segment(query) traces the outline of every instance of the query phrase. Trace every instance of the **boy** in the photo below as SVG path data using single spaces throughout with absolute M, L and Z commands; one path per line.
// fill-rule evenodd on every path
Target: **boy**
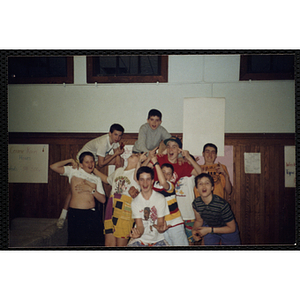
M 169 244 L 165 241 L 163 232 L 167 230 L 168 228 L 164 219 L 164 216 L 169 214 L 167 203 L 164 196 L 153 190 L 152 188 L 154 181 L 154 171 L 149 167 L 146 166 L 139 168 L 136 174 L 137 180 L 140 187 L 141 191 L 137 197 L 132 200 L 132 216 L 135 222 L 135 228 L 132 228 L 130 235 L 131 239 L 128 245 L 129 247 L 142 246 L 147 247 L 156 246 L 166 246 Z
M 217 145 L 210 143 L 204 145 L 202 154 L 205 161 L 204 165 L 201 165 L 202 171 L 203 172 L 207 173 L 213 177 L 214 181 L 214 194 L 219 196 L 225 200 L 225 191 L 230 196 L 232 192 L 232 186 L 226 166 L 219 163 L 215 164 L 215 161 L 217 157 Z M 195 187 L 195 198 L 199 197 L 199 193 Z
M 80 154 L 87 151 L 93 153 L 96 162 L 98 167 L 100 168 L 106 165 L 115 165 L 117 169 L 119 167 L 123 167 L 124 161 L 120 156 L 124 151 L 124 150 L 119 143 L 121 139 L 124 132 L 124 128 L 119 124 L 112 124 L 110 128 L 109 133 L 101 136 L 90 141 L 84 145 L 82 149 L 78 152 L 77 157 L 77 161 L 80 155 Z M 57 222 L 57 228 L 63 228 L 67 215 L 71 196 L 70 192 L 66 199 L 60 216 Z M 109 154 L 112 150 L 114 154 Z
M 108 176 L 100 172 L 96 168 L 93 173 L 101 178 L 102 182 L 110 184 L 112 186 L 111 193 L 106 206 L 104 226 L 105 242 L 105 246 L 115 247 L 116 246 L 122 247 L 127 245 L 128 241 L 128 235 L 129 235 L 133 225 L 133 220 L 131 212 L 131 204 L 133 196 L 130 191 L 132 187 L 138 188 L 138 184 L 134 178 L 135 171 L 140 155 L 135 153 L 133 153 L 128 159 L 128 163 L 126 168 L 122 167 L 115 170 L 112 174 Z
M 173 165 L 174 171 L 171 181 L 175 185 L 180 178 L 193 175 L 196 176 L 202 171 L 200 166 L 194 161 L 187 150 L 182 150 L 182 144 L 179 138 L 171 136 L 171 138 L 164 140 L 164 144 L 166 145 L 167 149 L 167 154 L 163 155 L 158 155 L 157 159 L 159 164 L 162 165 L 165 163 L 169 163 Z M 178 162 L 178 157 L 181 152 L 183 156 L 189 162 L 184 162 L 180 164 Z M 158 180 L 157 174 L 155 172 L 155 181 Z
M 165 217 L 166 222 L 168 226 L 168 230 L 164 232 L 164 237 L 168 244 L 172 246 L 188 246 L 189 244 L 185 233 L 184 226 L 184 222 L 182 218 L 181 213 L 178 207 L 175 190 L 174 184 L 170 181 L 173 175 L 174 169 L 172 165 L 168 163 L 166 163 L 160 166 L 155 155 L 150 158 L 156 171 L 159 180 L 154 182 L 153 189 L 163 195 L 167 201 L 169 212 Z
M 133 147 L 132 151 L 137 153 L 148 152 L 159 146 L 161 141 L 171 137 L 171 135 L 165 128 L 161 126 L 162 120 L 162 115 L 160 111 L 156 109 L 151 109 L 148 114 L 147 122 L 141 126 L 139 130 L 138 139 L 135 143 Z
M 54 171 L 63 176 L 68 176 L 71 189 L 71 195 L 69 211 L 68 226 L 68 246 L 86 246 L 101 245 L 101 216 L 99 211 L 95 210 L 95 197 L 100 203 L 105 203 L 106 200 L 103 189 L 101 179 L 96 176 L 92 173 L 95 167 L 94 155 L 90 152 L 83 152 L 79 157 L 79 169 L 73 167 L 77 165 L 73 159 L 64 160 L 50 165 L 50 168 Z M 67 164 L 71 164 L 73 166 L 64 166 Z
M 220 245 L 220 241 L 222 245 L 240 245 L 239 231 L 232 212 L 228 203 L 223 199 L 213 193 L 214 187 L 214 179 L 209 174 L 203 173 L 195 177 L 195 185 L 200 195 L 199 197 L 195 199 L 192 203 L 195 215 L 195 220 L 192 232 L 193 237 L 196 241 L 200 241 L 203 237 L 205 245 Z

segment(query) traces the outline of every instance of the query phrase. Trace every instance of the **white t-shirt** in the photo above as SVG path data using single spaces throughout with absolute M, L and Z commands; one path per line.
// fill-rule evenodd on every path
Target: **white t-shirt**
M 149 200 L 144 199 L 141 193 L 135 198 L 133 200 L 131 204 L 132 214 L 132 219 L 142 219 L 143 224 L 144 228 L 144 233 L 140 238 L 132 240 L 131 243 L 137 240 L 147 244 L 151 243 L 155 243 L 159 241 L 164 240 L 164 236 L 163 233 L 159 233 L 152 225 L 157 224 L 157 218 L 163 217 L 169 213 L 167 202 L 164 196 L 155 191 L 152 191 L 152 194 Z
M 119 143 L 114 143 L 110 144 L 109 138 L 109 134 L 105 134 L 86 143 L 83 147 L 78 153 L 77 155 L 77 159 L 79 159 L 80 154 L 86 151 L 88 151 L 94 154 L 96 162 L 98 160 L 98 156 L 104 157 L 109 154 L 112 150 L 117 148 L 119 147 Z
M 116 193 L 120 194 L 124 194 L 130 197 L 132 197 L 128 194 L 128 190 L 129 190 L 131 186 L 133 186 L 138 189 L 139 189 L 139 185 L 138 184 L 134 179 L 134 175 L 135 169 L 127 170 L 123 167 L 117 169 L 110 175 L 107 178 L 108 183 L 112 186 L 111 194 L 115 194 Z
M 194 193 L 194 180 L 195 176 L 192 175 L 192 176 L 180 178 L 176 185 L 176 197 L 179 209 L 181 213 L 183 220 L 190 220 L 195 219 L 195 215 L 193 210 L 192 203 L 193 202 L 195 198 Z
M 60 175 L 63 176 L 65 176 L 69 178 L 69 183 L 71 183 L 71 181 L 72 177 L 76 177 L 79 178 L 84 179 L 92 183 L 96 184 L 96 190 L 101 194 L 105 195 L 101 179 L 97 176 L 92 173 L 92 174 L 85 172 L 82 168 L 76 169 L 75 167 L 75 169 L 70 166 L 65 166 L 64 169 L 64 173 Z

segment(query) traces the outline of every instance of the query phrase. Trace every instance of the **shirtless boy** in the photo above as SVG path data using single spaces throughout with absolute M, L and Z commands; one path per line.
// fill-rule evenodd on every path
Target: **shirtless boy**
M 68 246 L 91 246 L 100 245 L 102 232 L 101 223 L 101 216 L 99 211 L 95 209 L 95 199 L 101 203 L 105 203 L 105 195 L 102 184 L 101 179 L 93 174 L 95 163 L 94 155 L 90 152 L 83 152 L 79 157 L 79 167 L 77 170 L 77 164 L 74 159 L 68 159 L 50 165 L 50 168 L 54 171 L 63 176 L 68 176 L 71 189 L 71 196 L 68 221 Z M 67 164 L 71 164 L 71 166 L 66 166 Z

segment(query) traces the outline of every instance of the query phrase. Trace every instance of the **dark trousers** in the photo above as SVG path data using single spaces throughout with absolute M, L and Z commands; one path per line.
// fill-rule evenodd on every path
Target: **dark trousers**
M 68 213 L 68 246 L 98 246 L 103 245 L 103 224 L 101 219 L 101 215 L 100 211 L 96 210 L 88 209 L 81 209 L 69 208 Z

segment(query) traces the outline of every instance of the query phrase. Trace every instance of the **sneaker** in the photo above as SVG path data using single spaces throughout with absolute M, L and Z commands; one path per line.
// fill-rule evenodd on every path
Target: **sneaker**
M 56 225 L 57 225 L 58 228 L 61 229 L 64 227 L 65 219 L 61 218 L 59 218 Z

